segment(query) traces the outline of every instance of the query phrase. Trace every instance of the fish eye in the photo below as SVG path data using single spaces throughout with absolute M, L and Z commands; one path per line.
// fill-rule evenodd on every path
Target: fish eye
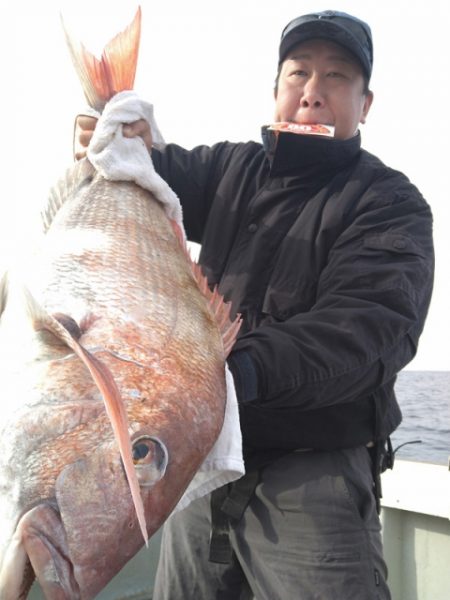
M 142 460 L 150 453 L 150 449 L 148 443 L 138 443 L 140 444 L 136 444 L 133 448 L 133 461 L 135 464 L 140 463 L 138 462 Z
M 149 436 L 141 436 L 133 441 L 132 448 L 132 455 L 138 480 L 141 486 L 150 486 L 154 484 L 164 476 L 168 462 L 168 452 L 166 447 L 160 439 Z

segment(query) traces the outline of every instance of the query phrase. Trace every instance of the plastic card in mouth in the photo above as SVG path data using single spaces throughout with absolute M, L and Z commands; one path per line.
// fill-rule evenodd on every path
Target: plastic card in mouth
M 269 126 L 268 129 L 280 132 L 287 132 L 306 135 L 317 135 L 329 137 L 334 137 L 335 127 L 330 125 L 320 124 L 301 124 L 293 122 L 277 122 Z

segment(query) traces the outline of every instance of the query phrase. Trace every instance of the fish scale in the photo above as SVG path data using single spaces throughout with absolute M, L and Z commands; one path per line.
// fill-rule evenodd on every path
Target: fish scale
M 225 360 L 239 328 L 239 320 L 229 321 L 230 311 L 216 291 L 212 293 L 198 268 L 190 260 L 180 232 L 151 193 L 130 182 L 112 182 L 100 177 L 86 159 L 74 165 L 52 190 L 43 217 L 45 234 L 41 247 L 29 259 L 21 276 L 0 278 L 0 342 L 2 419 L 0 425 L 0 600 L 24 599 L 35 576 L 48 600 L 93 599 L 171 514 L 219 435 L 223 421 L 226 401 Z M 106 53 L 126 66 L 111 69 L 112 74 L 126 75 L 126 86 L 133 79 L 128 72 L 135 67 L 140 26 L 140 9 L 131 26 L 111 42 L 118 52 Z M 98 67 L 98 61 L 72 42 L 72 52 L 84 63 L 82 78 L 96 78 L 106 70 Z M 115 81 L 112 90 L 103 84 L 87 86 L 96 106 L 103 106 L 112 94 L 123 89 L 121 81 Z
M 67 313 L 80 324 L 86 315 L 93 315 L 78 341 L 110 370 L 123 397 L 131 436 L 150 435 L 162 440 L 169 453 L 167 476 L 171 479 L 164 493 L 164 478 L 151 489 L 141 489 L 145 509 L 151 507 L 146 529 L 151 534 L 168 515 L 218 435 L 223 418 L 225 397 L 223 341 L 208 302 L 198 288 L 187 255 L 159 203 L 147 192 L 130 183 L 114 183 L 102 180 L 90 190 L 83 186 L 80 198 L 68 199 L 59 210 L 46 235 L 46 248 L 33 265 L 34 274 L 39 273 L 38 284 L 30 288 L 45 311 Z M 123 471 L 108 418 L 102 409 L 102 397 L 88 372 L 68 348 L 50 345 L 41 356 L 33 356 L 32 365 L 16 365 L 17 373 L 27 368 L 27 378 L 21 384 L 19 399 L 29 400 L 2 425 L 0 469 L 5 472 L 19 450 L 25 457 L 16 476 L 20 481 L 15 494 L 18 518 L 31 506 L 57 496 L 58 479 L 81 461 L 93 462 L 96 455 L 123 479 Z M 131 498 L 120 502 L 118 511 L 125 512 L 127 521 L 134 521 Z M 78 526 L 69 542 L 74 556 L 81 552 L 76 546 L 82 537 Z M 98 483 L 90 482 L 83 487 L 95 498 Z M 133 553 L 143 544 L 134 527 Z M 112 561 L 113 575 L 122 564 L 125 554 Z M 66 242 L 74 231 L 79 239 L 76 251 L 72 250 L 73 241 Z M 77 406 L 76 399 L 91 406 L 90 413 Z M 30 330 L 27 334 L 36 339 L 43 333 Z M 133 234 L 139 241 L 133 244 L 125 243 Z M 44 421 L 48 430 L 44 437 L 40 428 Z M 30 344 L 25 339 L 17 339 L 18 346 Z M 66 510 L 66 523 L 75 521 Z M 91 586 L 104 585 L 109 574 L 104 579 Z M 9 319 L 8 305 L 2 320 Z M 17 433 L 7 436 L 3 434 L 6 429 Z M 137 224 L 129 225 L 135 213 Z M 72 394 L 74 405 L 67 402 Z M 44 282 L 41 273 L 48 273 Z

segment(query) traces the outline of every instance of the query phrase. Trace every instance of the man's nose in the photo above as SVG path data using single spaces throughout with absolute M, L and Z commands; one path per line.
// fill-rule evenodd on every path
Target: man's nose
M 305 84 L 302 97 L 300 103 L 302 108 L 319 108 L 323 106 L 325 102 L 319 79 L 315 76 L 311 76 Z

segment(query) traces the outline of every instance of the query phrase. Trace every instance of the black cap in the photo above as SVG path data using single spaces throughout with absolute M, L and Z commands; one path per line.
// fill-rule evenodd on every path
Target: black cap
M 291 21 L 282 32 L 279 51 L 279 65 L 283 62 L 289 51 L 298 44 L 316 38 L 325 39 L 336 43 L 342 46 L 352 53 L 359 61 L 366 76 L 370 79 L 373 63 L 373 48 L 371 32 L 369 25 L 357 18 L 343 12 L 327 10 L 327 11 L 303 15 Z

